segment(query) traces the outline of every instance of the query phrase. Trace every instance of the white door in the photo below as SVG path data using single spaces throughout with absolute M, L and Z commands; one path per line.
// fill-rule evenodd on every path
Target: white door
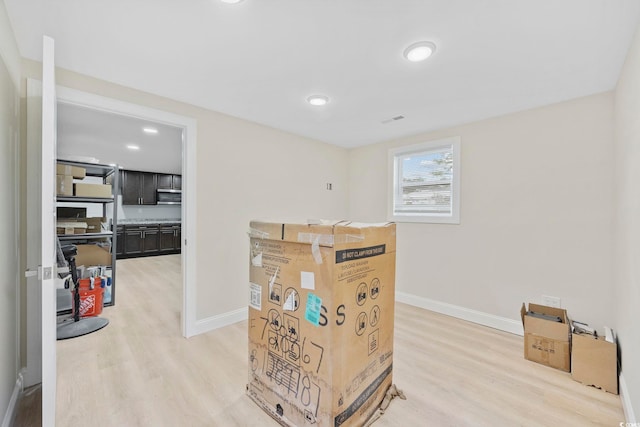
M 56 114 L 54 49 L 54 40 L 46 36 L 43 39 L 43 76 L 42 83 L 32 80 L 27 80 L 27 265 L 32 269 L 39 265 L 38 274 L 27 279 L 27 366 L 25 380 L 26 386 L 42 383 L 42 427 L 55 426 L 56 386 L 56 299 L 55 280 L 56 274 L 55 198 Z

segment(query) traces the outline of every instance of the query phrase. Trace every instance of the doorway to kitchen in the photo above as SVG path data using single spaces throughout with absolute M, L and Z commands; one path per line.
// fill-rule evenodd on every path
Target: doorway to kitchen
M 164 182 L 168 176 L 173 189 L 180 188 L 181 204 L 141 201 L 140 206 L 122 205 L 122 196 L 118 196 L 118 223 L 123 218 L 133 222 L 163 217 L 173 220 L 172 226 L 179 225 L 181 232 L 172 234 L 181 255 L 182 296 L 180 329 L 184 337 L 195 335 L 195 292 L 196 244 L 186 245 L 195 241 L 195 212 L 196 208 L 195 183 L 196 121 L 192 118 L 67 88 L 57 87 L 58 100 L 59 155 L 70 160 L 116 164 L 123 169 L 147 173 L 159 171 L 154 177 L 160 176 Z M 115 233 L 119 224 L 112 224 Z M 141 134 L 134 138 L 133 131 Z

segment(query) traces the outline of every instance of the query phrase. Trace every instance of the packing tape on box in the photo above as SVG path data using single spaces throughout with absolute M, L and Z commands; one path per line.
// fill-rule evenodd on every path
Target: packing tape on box
M 328 246 L 333 246 L 334 242 L 334 235 L 330 234 L 323 234 L 311 233 L 299 232 L 296 240 L 300 243 L 307 243 L 312 244 L 316 243 L 317 245 Z
M 356 243 L 363 242 L 365 239 L 364 235 L 358 234 L 359 235 L 351 234 L 325 234 L 311 233 L 299 232 L 296 240 L 300 243 L 313 243 L 317 239 L 320 246 L 334 246 L 335 244 L 346 243 Z
M 247 233 L 250 238 L 256 238 L 265 239 L 269 238 L 269 234 L 268 232 L 253 228 L 249 228 L 249 230 Z
M 322 264 L 322 256 L 320 250 L 319 239 L 319 235 L 313 242 L 311 245 L 311 250 L 314 260 L 317 264 Z

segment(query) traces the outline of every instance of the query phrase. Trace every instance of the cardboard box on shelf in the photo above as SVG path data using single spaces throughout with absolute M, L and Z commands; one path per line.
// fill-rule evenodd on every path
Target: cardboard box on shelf
M 58 235 L 66 234 L 83 234 L 87 232 L 87 223 L 75 220 L 71 220 L 59 219 L 56 223 L 56 231 Z
M 112 197 L 112 188 L 110 184 L 96 184 L 74 183 L 74 195 L 81 197 L 87 197 L 108 198 Z
M 73 196 L 73 177 L 68 175 L 61 175 L 56 175 L 57 180 L 56 185 L 56 194 L 60 196 Z
M 86 170 L 85 168 L 57 163 L 56 168 L 58 175 L 65 175 L 70 176 L 75 179 L 84 179 L 86 175 Z
M 100 233 L 102 230 L 102 223 L 106 222 L 106 218 L 102 217 L 90 217 L 86 218 L 58 218 L 57 223 L 58 228 L 68 229 L 70 228 L 75 230 L 62 232 L 58 231 L 58 234 L 72 234 L 95 233 Z
M 360 224 L 343 221 L 325 221 L 314 225 L 251 221 L 250 229 L 249 371 L 248 395 L 266 412 L 283 425 L 294 426 L 329 425 L 336 426 L 361 426 L 376 411 L 392 381 L 395 281 L 395 224 Z
M 618 369 L 617 346 L 616 342 L 608 342 L 601 336 L 596 338 L 591 335 L 573 333 L 572 338 L 571 373 L 573 379 L 586 385 L 593 386 L 614 394 L 618 394 Z
M 84 218 L 83 221 L 86 222 L 87 226 L 87 233 L 98 233 L 102 232 L 102 223 L 106 222 L 106 218 L 102 217 L 87 217 L 89 218 Z
M 80 266 L 82 265 L 86 267 L 93 266 L 110 266 L 112 263 L 112 256 L 109 250 L 97 245 L 88 244 L 84 245 L 77 245 L 76 265 Z
M 529 360 L 568 372 L 570 372 L 570 339 L 571 335 L 569 318 L 565 309 L 551 307 L 530 303 L 528 310 L 523 302 L 521 309 L 521 317 L 524 328 L 524 357 Z M 556 317 L 558 321 L 549 320 L 545 317 Z

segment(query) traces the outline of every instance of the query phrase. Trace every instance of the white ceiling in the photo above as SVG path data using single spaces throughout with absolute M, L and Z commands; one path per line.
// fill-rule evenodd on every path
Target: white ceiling
M 613 89 L 638 22 L 639 0 L 246 0 L 233 6 L 216 0 L 110 0 L 4 0 L 22 56 L 40 61 L 43 33 L 56 39 L 56 63 L 60 67 L 345 147 L 354 147 L 423 132 Z M 401 55 L 406 46 L 418 40 L 431 40 L 438 46 L 434 56 L 424 63 L 408 63 Z M 330 96 L 330 104 L 319 108 L 308 105 L 304 99 L 315 92 Z M 402 120 L 380 123 L 399 114 L 406 117 Z
M 59 159 L 95 162 L 103 164 L 116 164 L 123 169 L 181 174 L 182 166 L 182 129 L 164 124 L 145 121 L 140 119 L 82 107 L 76 105 L 59 102 L 57 108 L 57 153 Z M 148 134 L 142 130 L 146 127 L 156 128 L 158 134 Z M 127 148 L 128 144 L 138 146 L 140 150 L 131 150 Z

